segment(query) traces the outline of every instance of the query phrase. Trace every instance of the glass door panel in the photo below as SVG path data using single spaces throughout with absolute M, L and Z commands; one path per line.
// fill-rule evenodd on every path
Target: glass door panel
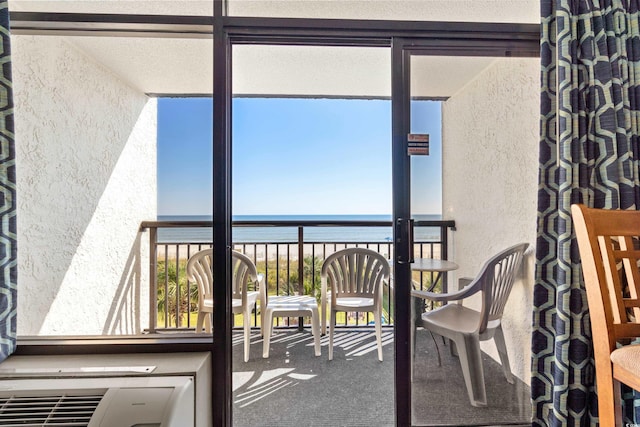
M 233 45 L 232 186 L 233 250 L 246 256 L 263 278 L 261 282 L 267 297 L 249 317 L 250 331 L 248 361 L 245 357 L 242 314 L 233 315 L 233 422 L 239 426 L 285 422 L 292 425 L 394 424 L 394 364 L 392 291 L 387 281 L 383 289 L 381 345 L 383 360 L 379 362 L 373 312 L 339 311 L 335 319 L 333 360 L 328 361 L 329 329 L 324 336 L 314 335 L 313 314 L 329 323 L 329 308 L 323 309 L 321 270 L 324 260 L 344 248 L 365 247 L 383 255 L 385 267 L 393 254 L 391 160 L 390 52 L 388 48 L 250 45 Z
M 535 223 L 521 220 L 525 215 L 535 219 L 538 86 L 538 60 L 534 58 L 519 58 L 455 56 L 437 56 L 415 51 L 410 58 L 411 123 L 408 150 L 414 150 L 411 159 L 412 216 L 415 221 L 415 261 L 412 268 L 413 287 L 440 294 L 454 292 L 464 285 L 462 277 L 474 278 L 491 254 L 520 241 L 531 241 L 535 235 Z M 492 423 L 526 423 L 530 421 L 529 389 L 527 385 L 530 331 L 526 326 L 529 321 L 526 281 L 516 283 L 505 312 L 503 321 L 514 384 L 507 383 L 493 340 L 482 341 L 476 357 L 469 349 L 468 358 L 479 362 L 466 366 L 448 340 L 435 333 L 435 327 L 424 321 L 416 331 L 412 373 L 412 425 L 472 425 Z M 422 318 L 431 319 L 443 310 L 442 303 L 418 298 L 415 306 Z M 464 307 L 480 311 L 483 303 L 477 295 L 464 301 Z M 469 374 L 469 381 L 477 387 L 470 395 L 463 373 L 466 369 Z M 441 220 L 439 224 L 427 221 Z

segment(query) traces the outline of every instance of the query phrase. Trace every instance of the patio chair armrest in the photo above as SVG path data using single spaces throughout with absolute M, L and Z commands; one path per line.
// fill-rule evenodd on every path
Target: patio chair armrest
M 471 280 L 471 283 L 467 286 L 455 292 L 449 293 L 441 293 L 418 290 L 412 290 L 411 295 L 418 298 L 427 299 L 434 301 L 454 301 L 461 300 L 477 292 L 481 289 L 480 282 Z M 467 277 L 460 280 L 460 284 L 468 283 Z
M 445 294 L 439 293 L 420 290 L 411 290 L 411 296 L 422 299 L 436 301 L 450 301 L 460 299 L 456 296 L 451 294 Z

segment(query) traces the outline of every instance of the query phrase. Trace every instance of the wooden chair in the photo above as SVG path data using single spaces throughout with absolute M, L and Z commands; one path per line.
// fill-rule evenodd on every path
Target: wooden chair
M 640 211 L 629 211 L 594 209 L 579 205 L 572 205 L 572 215 L 580 254 L 591 321 L 596 373 L 596 380 L 600 425 L 604 427 L 623 426 L 620 382 L 636 390 L 640 390 L 640 345 L 629 344 L 629 340 L 640 337 Z

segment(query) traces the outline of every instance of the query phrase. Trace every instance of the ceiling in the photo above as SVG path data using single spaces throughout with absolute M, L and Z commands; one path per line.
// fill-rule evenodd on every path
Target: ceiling
M 237 95 L 259 95 L 374 97 L 390 97 L 391 69 L 390 48 L 271 46 L 239 45 L 233 49 L 233 92 Z M 142 92 L 153 94 L 212 94 L 213 69 L 212 38 L 169 38 L 64 36 L 64 40 Z M 247 16 L 446 21 L 539 23 L 539 1 L 523 0 L 437 0 L 401 1 L 363 0 L 359 1 L 341 0 L 320 1 L 312 0 L 260 1 L 230 0 L 229 15 Z M 9 0 L 10 11 L 186 15 L 211 16 L 213 3 L 209 0 L 154 1 L 96 0 L 81 1 L 51 0 L 43 1 Z M 493 61 L 491 57 L 414 57 L 412 64 L 412 95 L 424 97 L 448 97 L 458 91 Z M 17 34 L 13 37 L 31 37 Z

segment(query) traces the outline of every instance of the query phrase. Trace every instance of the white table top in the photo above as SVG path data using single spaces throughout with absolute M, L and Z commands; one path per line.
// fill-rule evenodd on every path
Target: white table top
M 414 262 L 410 265 L 413 271 L 439 272 L 443 272 L 455 270 L 459 268 L 457 264 L 451 261 L 445 260 L 426 258 L 416 258 Z

